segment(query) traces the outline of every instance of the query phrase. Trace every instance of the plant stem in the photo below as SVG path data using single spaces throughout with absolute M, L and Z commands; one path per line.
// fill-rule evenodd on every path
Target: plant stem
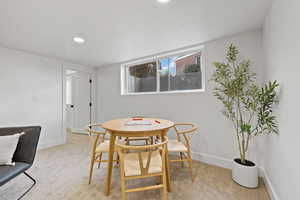
M 242 159 L 242 151 L 240 141 L 239 132 L 237 127 L 236 129 L 236 133 L 238 145 L 240 156 Z
M 238 121 L 239 117 L 238 108 L 235 109 L 237 109 L 236 114 L 237 115 L 235 119 L 236 127 L 235 125 L 236 131 L 236 133 L 238 145 L 240 156 L 240 158 L 244 157 L 242 155 L 242 149 L 240 141 L 239 130 L 239 119 Z
M 243 132 L 241 132 L 242 136 L 241 154 L 241 161 L 244 165 L 246 163 L 245 159 L 246 160 L 245 156 L 246 157 L 245 141 L 245 137 Z M 242 126 L 244 122 L 243 121 L 241 110 L 240 105 L 240 100 L 238 96 L 237 101 L 237 105 L 238 115 L 240 119 L 240 123 Z
M 252 135 L 248 134 L 247 133 L 246 145 L 246 149 L 245 149 L 247 153 L 248 149 L 249 143 L 251 137 L 250 136 Z

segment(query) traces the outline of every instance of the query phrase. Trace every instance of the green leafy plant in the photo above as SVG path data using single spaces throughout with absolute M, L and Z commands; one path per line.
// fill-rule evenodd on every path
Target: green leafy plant
M 223 114 L 232 121 L 236 134 L 240 156 L 240 160 L 242 164 L 246 164 L 246 154 L 248 150 L 250 140 L 255 136 L 261 134 L 278 133 L 278 125 L 276 118 L 273 114 L 272 109 L 273 104 L 276 103 L 277 89 L 279 85 L 277 81 L 269 82 L 262 87 L 259 87 L 256 82 L 256 74 L 250 71 L 251 62 L 249 60 L 245 60 L 238 62 L 237 60 L 239 52 L 235 46 L 231 44 L 228 50 L 226 58 L 226 62 L 214 62 L 215 70 L 211 78 L 216 84 L 214 91 L 214 96 L 223 103 L 224 107 Z

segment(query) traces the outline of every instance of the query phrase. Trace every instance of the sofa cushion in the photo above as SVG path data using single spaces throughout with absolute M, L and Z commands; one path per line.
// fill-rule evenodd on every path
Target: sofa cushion
M 13 178 L 27 170 L 31 165 L 27 163 L 21 162 L 15 162 L 15 165 L 13 166 L 0 166 L 0 186 L 4 185 L 6 183 Z
M 31 126 L 29 127 L 8 127 L 0 128 L 0 136 L 8 135 L 12 135 L 16 133 L 24 132 L 25 134 L 24 135 L 20 137 L 16 150 L 13 157 L 13 161 L 16 162 L 25 162 L 29 164 L 32 164 L 34 160 L 38 143 L 40 134 L 41 128 L 40 126 Z
M 0 136 L 0 165 L 14 165 L 13 161 L 12 163 L 13 156 L 15 152 L 19 139 L 20 136 L 24 134 L 25 133 L 18 133 L 20 134 L 8 135 L 4 136 Z

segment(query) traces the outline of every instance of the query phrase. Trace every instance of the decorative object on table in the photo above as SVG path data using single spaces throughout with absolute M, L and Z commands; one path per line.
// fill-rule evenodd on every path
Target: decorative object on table
M 223 103 L 224 107 L 223 113 L 228 119 L 232 121 L 235 129 L 240 158 L 233 159 L 232 177 L 234 181 L 245 187 L 254 188 L 258 186 L 258 176 L 257 167 L 254 162 L 247 160 L 247 153 L 250 141 L 255 136 L 272 133 L 278 133 L 278 124 L 272 111 L 272 107 L 276 102 L 278 84 L 277 81 L 269 82 L 262 87 L 258 86 L 256 82 L 256 74 L 252 72 L 250 68 L 251 64 L 249 60 L 238 61 L 238 56 L 239 52 L 235 46 L 231 44 L 228 50 L 225 63 L 221 62 L 215 62 L 214 65 L 216 69 L 213 74 L 211 80 L 215 82 L 214 95 Z
M 167 138 L 165 137 L 164 141 L 159 143 L 155 144 L 140 146 L 135 146 L 125 145 L 117 143 L 116 144 L 120 158 L 120 168 L 121 184 L 121 188 L 122 200 L 126 200 L 126 193 L 136 192 L 148 190 L 163 189 L 163 200 L 168 200 L 166 165 L 166 154 Z M 159 177 L 160 183 L 150 186 L 126 189 L 126 181 L 128 180 L 149 178 L 150 177 Z
M 195 133 L 198 129 L 196 125 L 191 123 L 177 123 L 173 125 L 176 133 L 176 139 L 174 140 L 169 140 L 168 145 L 168 151 L 171 152 L 176 153 L 180 153 L 180 159 L 173 160 L 169 159 L 169 162 L 181 162 L 183 167 L 184 166 L 184 162 L 187 162 L 189 166 L 190 173 L 192 181 L 194 180 L 192 170 L 192 159 L 191 155 L 190 142 L 189 135 Z
M 0 186 L 5 184 L 19 175 L 23 174 L 30 179 L 33 183 L 30 188 L 29 188 L 17 199 L 20 199 L 26 195 L 34 186 L 36 184 L 36 180 L 32 177 L 26 172 L 32 165 L 34 161 L 35 156 L 38 144 L 41 128 L 40 126 L 34 126 L 30 127 L 20 127 L 0 128 L 0 137 L 6 137 L 11 135 L 15 135 L 17 133 L 25 133 L 19 137 L 18 140 L 17 146 L 13 155 L 12 161 L 15 165 L 0 165 Z

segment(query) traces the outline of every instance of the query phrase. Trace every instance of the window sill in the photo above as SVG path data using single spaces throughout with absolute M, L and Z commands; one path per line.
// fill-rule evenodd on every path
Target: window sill
M 179 90 L 173 91 L 157 92 L 148 92 L 132 93 L 122 93 L 121 96 L 125 96 L 138 95 L 150 95 L 165 94 L 173 94 L 188 93 L 200 93 L 205 92 L 205 89 L 196 89 L 194 90 Z

